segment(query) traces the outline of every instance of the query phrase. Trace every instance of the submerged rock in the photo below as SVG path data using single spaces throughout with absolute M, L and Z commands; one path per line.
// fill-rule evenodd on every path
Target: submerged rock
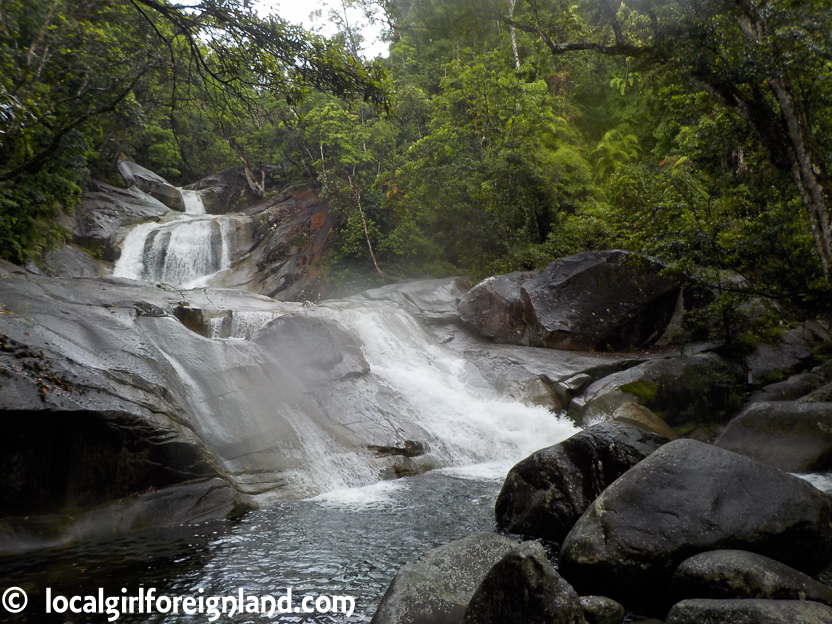
M 694 599 L 683 601 L 675 605 L 668 614 L 665 624 L 828 624 L 832 621 L 832 608 L 822 604 L 805 600 L 795 601 L 755 599 L 720 600 Z
M 579 597 L 571 586 L 557 573 L 549 562 L 539 542 L 525 542 L 503 556 L 488 572 L 471 598 L 460 624 L 584 624 L 583 611 Z
M 698 554 L 682 562 L 673 574 L 672 589 L 676 600 L 695 598 L 725 599 L 733 598 L 760 598 L 786 600 L 811 600 L 832 606 L 832 588 L 780 562 L 758 554 L 736 550 L 721 550 Z
M 816 574 L 832 560 L 832 498 L 798 478 L 735 453 L 691 440 L 678 440 L 666 444 L 610 485 L 592 504 L 566 537 L 560 553 L 560 572 L 581 594 L 605 594 L 623 601 L 659 608 L 666 599 L 672 574 L 682 561 L 701 552 L 729 548 L 758 552 L 809 574 Z
M 758 402 L 750 405 L 731 421 L 714 443 L 718 447 L 738 453 L 790 472 L 808 472 L 832 468 L 832 403 L 770 402 Z
M 589 506 L 607 486 L 666 442 L 666 438 L 633 425 L 622 423 L 604 423 L 587 428 L 557 445 L 539 451 L 512 467 L 496 500 L 495 511 L 498 526 L 512 532 L 560 542 Z
M 521 286 L 535 274 L 530 272 L 516 272 L 487 278 L 471 288 L 459 303 L 459 314 L 462 321 L 480 335 L 491 339 L 498 343 L 522 345 L 527 342 L 526 324 L 521 299 Z
M 388 588 L 370 624 L 459 624 L 473 595 L 494 565 L 518 546 L 516 542 L 492 533 L 479 533 L 428 551 L 417 560 L 402 567 Z
M 673 313 L 679 291 L 679 284 L 675 280 L 659 276 L 662 265 L 620 250 L 586 252 L 556 260 L 522 285 L 521 293 L 531 345 L 557 349 L 586 350 L 626 350 L 651 344 L 662 335 Z

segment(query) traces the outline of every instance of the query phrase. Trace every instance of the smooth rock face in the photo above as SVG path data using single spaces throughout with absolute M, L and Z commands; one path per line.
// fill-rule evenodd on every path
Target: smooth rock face
M 624 474 L 596 499 L 562 543 L 559 571 L 581 594 L 604 594 L 619 600 L 655 607 L 667 598 L 672 573 L 683 560 L 702 552 L 729 548 L 747 550 L 768 556 L 811 575 L 821 571 L 832 558 L 832 498 L 796 477 L 729 451 L 691 440 L 678 440 L 668 443 Z
M 114 261 L 120 254 L 119 243 L 123 228 L 140 222 L 158 218 L 171 211 L 165 205 L 137 188 L 121 189 L 98 182 L 90 182 L 90 190 L 83 193 L 80 203 L 73 209 L 73 241 L 86 249 L 99 251 L 103 260 Z
M 0 414 L 5 435 L 0 441 L 0 534 L 29 535 L 28 548 L 41 532 L 43 545 L 64 544 L 66 540 L 99 537 L 108 525 L 115 532 L 145 523 L 119 520 L 118 501 L 177 486 L 179 494 L 163 498 L 171 504 L 156 518 L 157 526 L 206 519 L 206 508 L 181 488 L 197 493 L 209 482 L 224 483 L 224 494 L 211 487 L 214 517 L 225 517 L 257 503 L 315 494 L 340 474 L 367 482 L 382 475 L 419 472 L 438 463 L 428 451 L 429 435 L 389 399 L 389 389 L 372 376 L 359 344 L 335 321 L 314 317 L 315 310 L 240 291 L 206 289 L 179 291 L 117 278 L 59 279 L 32 275 L 11 267 L 0 270 Z M 249 317 L 253 325 L 236 340 L 210 340 L 203 335 L 205 317 L 219 319 L 230 310 L 240 326 Z M 406 441 L 426 452 L 381 456 L 373 448 L 394 448 Z M 130 509 L 161 509 L 159 499 Z M 111 512 L 92 513 L 102 505 Z M 296 314 L 307 309 L 309 318 Z
M 569 410 L 581 416 L 583 423 L 587 424 L 610 419 L 618 408 L 629 402 L 636 402 L 663 416 L 668 424 L 673 426 L 692 421 L 711 422 L 733 407 L 731 400 L 733 388 L 742 380 L 741 370 L 736 370 L 717 355 L 712 353 L 703 353 L 691 356 L 655 359 L 598 380 L 589 386 L 582 396 L 574 398 Z
M 492 533 L 478 533 L 465 538 L 439 547 L 427 552 L 416 561 L 401 568 L 387 590 L 370 624 L 457 624 L 461 621 L 470 600 L 492 567 L 507 554 L 519 546 L 516 542 Z
M 811 600 L 832 606 L 832 588 L 792 568 L 772 559 L 750 552 L 734 550 L 722 550 L 698 554 L 682 562 L 673 575 L 672 593 L 677 600 L 693 598 L 725 599 L 738 598 L 760 598 L 786 600 Z
M 399 305 L 406 311 L 424 322 L 435 323 L 459 321 L 458 305 L 470 287 L 466 279 L 458 277 L 429 280 L 417 280 L 384 286 L 364 291 L 355 297 L 373 301 L 390 301 Z
M 832 468 L 832 403 L 770 402 L 761 402 L 750 405 L 731 421 L 714 443 L 718 447 L 733 451 L 790 472 L 807 472 Z
M 76 246 L 65 244 L 58 248 L 45 253 L 39 267 L 44 274 L 55 277 L 96 277 L 104 273 L 104 267 L 90 255 Z
M 617 602 L 609 598 L 602 596 L 582 596 L 580 600 L 584 613 L 584 617 L 587 624 L 622 624 L 625 616 L 625 610 L 623 606 Z
M 509 531 L 558 542 L 562 540 L 588 507 L 607 486 L 666 442 L 666 438 L 627 423 L 603 423 L 585 429 L 561 443 L 537 452 L 514 466 L 509 473 L 495 504 L 495 510 L 498 526 Z
M 815 602 L 755 599 L 723 600 L 692 599 L 683 601 L 675 605 L 668 614 L 665 624 L 828 624 L 832 621 L 832 608 Z
M 521 299 L 521 286 L 535 274 L 528 272 L 517 272 L 487 278 L 470 289 L 459 303 L 459 316 L 465 324 L 482 336 L 490 338 L 499 343 L 522 345 L 527 343 L 526 326 Z
M 672 440 L 679 438 L 674 430 L 670 427 L 660 418 L 649 409 L 636 403 L 626 403 L 613 412 L 612 421 L 622 422 L 632 424 Z
M 490 569 L 472 597 L 461 623 L 466 624 L 584 624 L 583 611 L 579 598 L 572 587 L 557 573 L 547 559 L 545 552 L 539 542 L 526 542 L 508 553 Z
M 660 337 L 673 313 L 679 290 L 678 282 L 657 275 L 662 266 L 622 251 L 613 251 L 587 252 L 556 260 L 522 285 L 521 296 L 526 314 L 531 345 L 557 349 L 586 350 L 622 350 L 649 345 Z

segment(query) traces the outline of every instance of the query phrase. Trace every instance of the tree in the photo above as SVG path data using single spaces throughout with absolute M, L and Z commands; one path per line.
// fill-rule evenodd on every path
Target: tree
M 827 166 L 829 147 L 821 130 L 828 128 L 829 120 L 825 110 L 830 94 L 830 62 L 832 58 L 832 4 L 827 0 L 816 2 L 793 2 L 786 0 L 635 0 L 626 4 L 612 0 L 586 0 L 570 8 L 559 0 L 544 2 L 530 0 L 521 15 L 516 9 L 511 17 L 496 0 L 486 13 L 518 29 L 539 37 L 554 55 L 587 50 L 605 55 L 636 58 L 643 67 L 671 72 L 693 89 L 704 89 L 711 98 L 744 119 L 756 132 L 756 139 L 767 148 L 771 163 L 790 174 L 805 209 L 827 282 L 832 271 L 832 189 Z
M 362 99 L 383 109 L 389 105 L 383 69 L 378 65 L 368 66 L 343 51 L 342 45 L 329 42 L 273 17 L 259 18 L 244 0 L 203 0 L 185 8 L 165 0 L 5 0 L 0 6 L 0 215 L 4 256 L 19 260 L 38 256 L 44 245 L 54 241 L 58 231 L 50 221 L 60 206 L 70 210 L 78 196 L 87 165 L 105 152 L 112 137 L 126 140 L 151 128 L 162 141 L 175 145 L 178 135 L 177 121 L 201 99 L 201 106 L 214 109 L 215 128 L 235 131 L 235 125 L 218 123 L 230 118 L 228 114 L 256 116 L 263 93 L 295 101 L 302 100 L 310 89 L 323 89 L 343 99 Z M 228 133 L 224 140 L 250 170 L 242 139 Z

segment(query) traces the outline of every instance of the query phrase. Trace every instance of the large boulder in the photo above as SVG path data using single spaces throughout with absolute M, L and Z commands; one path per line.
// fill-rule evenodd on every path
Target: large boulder
M 753 349 L 745 358 L 746 363 L 748 368 L 756 378 L 781 378 L 806 366 L 812 361 L 814 348 L 832 342 L 832 337 L 828 324 L 821 321 L 814 320 L 802 323 L 781 335 L 776 341 L 762 343 Z
M 667 438 L 627 423 L 603 423 L 588 428 L 558 444 L 536 452 L 513 467 L 507 477 L 494 507 L 498 526 L 512 532 L 559 542 L 563 539 L 588 507 L 607 486 L 666 442 Z
M 811 372 L 804 372 L 792 376 L 782 381 L 766 385 L 749 398 L 749 403 L 776 401 L 789 401 L 798 399 L 812 392 L 824 383 L 824 379 L 821 375 Z
M 584 624 L 583 610 L 578 596 L 573 589 L 554 569 L 547 559 L 544 550 L 539 542 L 525 542 L 502 557 L 489 571 L 471 598 L 461 624 Z
M 768 556 L 811 575 L 821 571 L 832 558 L 832 498 L 796 477 L 743 456 L 693 440 L 676 440 L 661 447 L 614 482 L 596 499 L 564 540 L 560 555 L 560 572 L 582 594 L 602 593 L 616 599 L 655 607 L 667 597 L 672 574 L 682 561 L 701 552 L 728 548 L 746 550 Z
M 731 365 L 714 353 L 702 353 L 691 356 L 652 359 L 626 370 L 615 373 L 592 383 L 583 394 L 573 399 L 570 405 L 570 412 L 587 424 L 611 419 L 618 408 L 626 403 L 635 402 L 648 408 L 673 426 L 691 422 L 710 422 L 720 419 L 723 415 L 739 408 L 740 397 L 738 387 L 742 380 L 742 370 Z
M 829 624 L 832 620 L 832 608 L 822 604 L 805 600 L 795 601 L 755 599 L 717 600 L 699 599 L 684 600 L 675 605 L 668 614 L 664 624 Z
M 527 343 L 526 325 L 521 298 L 521 286 L 535 274 L 528 272 L 516 272 L 487 278 L 473 287 L 460 301 L 458 309 L 461 320 L 480 335 L 491 339 L 498 343 L 522 345 Z
M 751 404 L 732 420 L 714 443 L 718 447 L 739 453 L 789 472 L 805 472 L 829 469 L 832 465 L 832 403 L 824 402 L 763 402 Z
M 696 555 L 684 561 L 675 571 L 672 583 L 673 594 L 678 600 L 693 598 L 727 599 L 738 598 L 760 598 L 786 600 L 811 600 L 832 606 L 832 588 L 798 571 L 775 560 L 758 554 L 736 550 L 719 550 Z
M 479 533 L 428 551 L 415 562 L 407 564 L 401 568 L 388 588 L 370 624 L 459 624 L 473 595 L 494 565 L 519 545 L 515 542 L 493 533 Z
M 673 313 L 679 291 L 678 281 L 658 275 L 664 267 L 658 263 L 618 250 L 587 252 L 556 260 L 522 285 L 521 292 L 531 345 L 556 349 L 585 350 L 626 350 L 651 344 L 662 335 Z
M 118 168 L 128 187 L 134 187 L 153 197 L 172 210 L 184 212 L 185 208 L 181 191 L 159 175 L 133 162 L 126 160 L 121 160 L 118 164 Z

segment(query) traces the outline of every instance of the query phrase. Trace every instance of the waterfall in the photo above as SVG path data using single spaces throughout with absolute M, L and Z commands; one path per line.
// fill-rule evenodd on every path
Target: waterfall
M 185 213 L 172 216 L 162 222 L 141 224 L 133 228 L 124 239 L 121 256 L 116 263 L 113 274 L 118 277 L 124 277 L 152 282 L 161 282 L 189 289 L 208 285 L 212 277 L 229 268 L 231 263 L 231 221 L 225 216 L 205 216 L 205 208 L 198 192 L 182 190 Z
M 408 440 L 426 444 L 429 452 L 417 458 L 421 467 L 476 467 L 475 474 L 503 477 L 511 465 L 538 449 L 558 442 L 575 433 L 574 424 L 542 407 L 531 407 L 504 396 L 487 382 L 478 369 L 438 341 L 410 315 L 391 302 L 343 300 L 297 309 L 294 315 L 325 322 L 314 337 L 291 329 L 280 335 L 280 311 L 224 315 L 217 325 L 238 322 L 232 337 L 207 339 L 185 328 L 172 318 L 144 318 L 143 327 L 152 331 L 152 339 L 177 374 L 187 392 L 186 401 L 194 412 L 189 426 L 198 431 L 222 461 L 225 470 L 241 490 L 256 496 L 261 503 L 371 484 L 391 475 L 389 461 L 372 450 L 373 445 L 402 447 Z M 371 371 L 367 374 L 336 378 L 322 376 L 320 367 L 310 373 L 297 354 L 308 354 L 313 367 L 331 356 L 329 338 L 321 337 L 330 325 L 358 339 Z M 288 348 L 272 348 L 258 336 L 246 340 L 262 324 L 267 335 L 279 335 Z

